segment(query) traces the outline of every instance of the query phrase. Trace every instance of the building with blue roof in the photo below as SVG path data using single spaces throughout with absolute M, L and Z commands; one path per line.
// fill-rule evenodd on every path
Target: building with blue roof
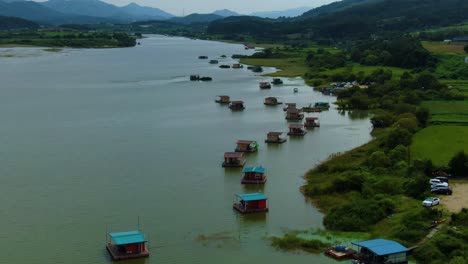
M 399 243 L 394 241 L 383 239 L 374 239 L 372 240 L 356 242 L 351 243 L 359 247 L 359 254 L 361 263 L 372 264 L 404 264 L 408 263 L 407 256 L 409 249 L 405 247 Z
M 265 168 L 261 167 L 248 167 L 243 170 L 243 175 L 244 173 L 241 183 L 244 184 L 264 184 L 266 181 Z
M 111 255 L 114 260 L 118 260 L 135 258 L 148 257 L 150 252 L 147 250 L 146 243 L 147 241 L 144 234 L 138 230 L 132 230 L 134 231 L 118 232 L 108 233 L 108 238 L 107 249 Z
M 250 193 L 248 194 L 237 194 L 236 197 L 236 202 L 234 203 L 233 208 L 241 213 L 245 214 L 250 213 L 255 213 L 266 212 L 268 211 L 267 202 L 267 197 L 262 193 Z

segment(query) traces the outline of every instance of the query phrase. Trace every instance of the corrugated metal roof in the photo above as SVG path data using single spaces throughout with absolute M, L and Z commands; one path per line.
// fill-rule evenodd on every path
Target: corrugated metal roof
M 265 168 L 261 167 L 248 167 L 243 169 L 243 173 L 247 173 L 251 172 L 256 173 L 265 173 Z
M 237 144 L 251 144 L 256 142 L 257 141 L 247 140 L 239 140 L 238 139 Z
M 410 250 L 397 242 L 389 240 L 383 239 L 375 239 L 373 240 L 364 241 L 358 242 L 352 242 L 352 244 L 358 246 L 363 247 L 368 249 L 375 254 L 379 256 L 383 256 L 387 255 L 400 253 L 409 251 Z
M 243 153 L 241 152 L 225 152 L 224 157 L 227 158 L 239 158 L 243 157 Z
M 137 243 L 146 242 L 145 236 L 141 232 L 137 230 L 133 230 L 134 231 L 108 233 L 110 234 L 109 235 L 114 242 L 115 245 L 123 245 Z
M 267 197 L 262 193 L 250 193 L 248 194 L 239 194 L 237 195 L 241 200 L 248 201 L 267 200 Z

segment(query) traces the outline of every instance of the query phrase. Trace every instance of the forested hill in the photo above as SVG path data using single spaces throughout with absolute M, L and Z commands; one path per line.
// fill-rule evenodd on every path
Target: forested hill
M 385 0 L 379 1 L 378 0 L 355 5 L 340 11 L 313 16 L 309 13 L 295 19 L 270 20 L 248 17 L 232 17 L 212 22 L 207 29 L 209 34 L 244 34 L 267 38 L 280 38 L 290 34 L 306 34 L 315 39 L 358 39 L 367 38 L 374 34 L 380 34 L 388 32 L 406 32 L 460 23 L 468 19 L 468 0 Z
M 383 0 L 343 0 L 335 2 L 329 4 L 318 7 L 310 10 L 302 15 L 302 17 L 310 17 L 322 15 L 329 14 L 341 11 L 347 9 L 351 7 L 360 5 L 365 4 L 380 2 L 385 1 Z
M 0 30 L 24 29 L 36 29 L 40 26 L 39 25 L 31 21 L 15 17 L 10 17 L 0 16 Z

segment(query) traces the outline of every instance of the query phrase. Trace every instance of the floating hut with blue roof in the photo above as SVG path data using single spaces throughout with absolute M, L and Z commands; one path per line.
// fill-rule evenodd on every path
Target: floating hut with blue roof
M 352 244 L 358 246 L 359 262 L 369 264 L 404 264 L 408 263 L 407 256 L 409 249 L 405 247 L 399 243 L 394 241 L 383 239 L 375 239 L 371 240 L 358 242 L 352 242 Z
M 234 197 L 236 197 L 236 201 L 233 206 L 233 208 L 243 214 L 255 213 L 266 212 L 268 211 L 267 202 L 267 197 L 262 193 L 251 193 L 247 194 L 238 194 Z
M 127 259 L 149 257 L 149 252 L 146 246 L 147 241 L 144 234 L 137 230 L 132 231 L 120 232 L 108 233 L 107 249 L 111 256 L 113 260 L 120 260 Z
M 248 167 L 243 170 L 244 175 L 241 182 L 243 184 L 264 184 L 266 181 L 265 168 L 261 167 Z

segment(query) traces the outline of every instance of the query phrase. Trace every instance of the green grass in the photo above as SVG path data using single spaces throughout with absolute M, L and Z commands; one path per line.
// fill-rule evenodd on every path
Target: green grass
M 452 54 L 437 54 L 435 55 L 438 60 L 438 62 L 436 70 L 436 74 L 439 78 L 443 79 L 454 80 L 468 80 L 468 63 L 464 62 L 466 55 Z
M 393 76 L 391 76 L 395 79 L 399 78 L 404 72 L 407 72 L 411 70 L 396 67 L 380 66 L 368 66 L 357 64 L 352 64 L 352 65 L 345 67 L 335 69 L 331 70 L 328 70 L 321 72 L 322 74 L 331 75 L 342 72 L 351 70 L 353 72 L 352 73 L 356 74 L 362 71 L 363 72 L 367 75 L 371 74 L 374 71 L 379 69 L 390 70 L 393 72 Z
M 444 125 L 433 125 L 435 126 L 430 126 L 416 133 L 413 137 L 413 142 L 411 146 L 411 156 L 412 160 L 419 159 L 430 159 L 435 165 L 442 166 L 446 166 L 452 157 L 458 152 L 462 150 L 468 151 L 468 130 L 468 126 Z
M 427 108 L 430 110 L 431 116 L 430 122 L 436 124 L 447 123 L 460 124 L 464 124 L 468 125 L 468 101 L 427 101 L 422 103 L 422 106 Z
M 265 59 L 243 58 L 240 61 L 241 63 L 249 65 L 258 65 L 278 68 L 280 71 L 270 74 L 266 74 L 269 76 L 295 77 L 299 76 L 303 76 L 309 69 L 306 64 L 304 59 L 300 57 L 294 58 L 281 58 Z
M 468 97 L 468 80 L 457 80 L 447 79 L 445 80 L 441 80 L 441 82 L 456 89 L 461 93 L 467 97 Z

